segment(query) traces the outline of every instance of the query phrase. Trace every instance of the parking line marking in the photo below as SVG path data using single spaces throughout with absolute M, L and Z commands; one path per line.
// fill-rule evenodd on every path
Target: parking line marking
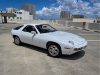
M 89 41 L 93 41 L 100 42 L 100 40 L 86 40 Z

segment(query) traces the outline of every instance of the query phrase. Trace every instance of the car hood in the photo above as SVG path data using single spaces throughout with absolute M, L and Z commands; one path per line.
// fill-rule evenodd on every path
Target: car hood
M 67 43 L 70 41 L 74 42 L 76 45 L 79 45 L 84 43 L 85 42 L 87 41 L 83 38 L 77 35 L 67 32 L 60 31 L 56 31 L 54 32 L 48 33 L 49 36 L 53 36 L 56 40 L 57 39 L 62 42 Z

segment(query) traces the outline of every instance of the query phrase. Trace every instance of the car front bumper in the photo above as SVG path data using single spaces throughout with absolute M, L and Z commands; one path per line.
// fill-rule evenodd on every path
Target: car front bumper
M 88 46 L 86 44 L 85 46 L 78 48 L 65 48 L 62 50 L 62 54 L 65 54 L 70 55 L 83 50 Z

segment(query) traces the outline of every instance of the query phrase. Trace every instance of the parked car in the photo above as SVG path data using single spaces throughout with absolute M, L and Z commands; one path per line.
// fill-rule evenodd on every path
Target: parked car
M 65 54 L 70 55 L 83 50 L 85 49 L 87 45 L 87 41 L 83 38 L 77 35 L 67 32 L 59 31 L 54 28 L 48 24 L 22 24 L 24 25 L 17 26 L 17 27 L 12 29 L 11 31 L 12 37 L 13 35 L 14 43 L 17 45 L 22 45 L 20 44 L 25 43 L 36 46 L 46 49 L 47 49 L 49 55 L 53 57 L 58 57 L 63 54 Z

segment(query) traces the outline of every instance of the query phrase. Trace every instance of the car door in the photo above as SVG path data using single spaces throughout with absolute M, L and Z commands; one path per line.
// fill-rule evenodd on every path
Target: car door
M 28 25 L 22 30 L 22 36 L 21 34 L 22 42 L 29 44 L 31 44 L 32 46 L 33 42 L 32 37 L 34 37 L 34 34 L 31 32 L 34 31 L 37 33 L 36 28 L 35 30 L 34 26 Z
M 46 48 L 47 39 L 48 39 L 45 34 L 46 33 L 42 34 L 40 33 L 39 28 L 38 30 L 36 26 L 35 27 L 38 33 L 33 37 L 32 36 L 33 45 L 44 48 Z M 36 25 L 38 26 L 39 26 L 41 25 Z

